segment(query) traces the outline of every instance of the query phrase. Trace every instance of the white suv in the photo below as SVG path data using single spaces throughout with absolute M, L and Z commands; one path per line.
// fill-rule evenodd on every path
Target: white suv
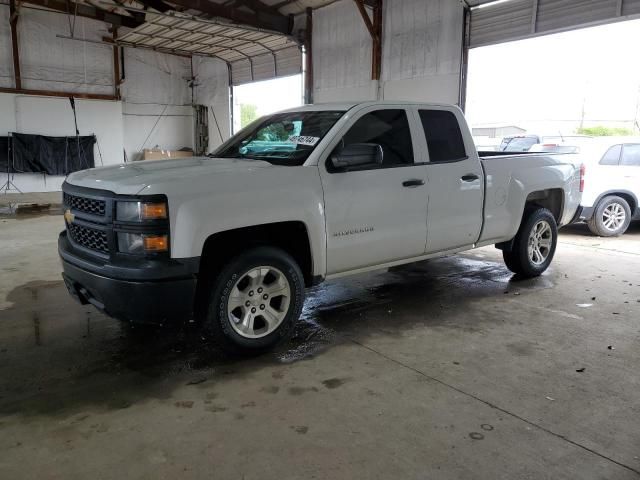
M 586 221 L 590 229 L 594 234 L 605 237 L 622 235 L 628 228 L 631 220 L 640 220 L 640 210 L 639 206 L 640 192 L 640 137 L 612 137 L 596 141 L 589 149 L 583 149 L 583 159 L 585 163 L 585 182 L 579 219 Z

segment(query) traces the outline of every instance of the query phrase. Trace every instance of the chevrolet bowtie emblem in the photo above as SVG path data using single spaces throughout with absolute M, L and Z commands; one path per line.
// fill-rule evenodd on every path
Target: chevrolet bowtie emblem
M 68 209 L 64 212 L 64 217 L 66 221 L 66 222 L 70 224 L 74 222 L 75 216 L 71 211 L 72 210 Z

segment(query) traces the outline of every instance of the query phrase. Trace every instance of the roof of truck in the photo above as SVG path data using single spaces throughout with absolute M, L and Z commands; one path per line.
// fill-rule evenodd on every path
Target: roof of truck
M 358 106 L 364 107 L 369 106 L 383 106 L 387 105 L 391 106 L 396 105 L 411 106 L 434 107 L 451 107 L 454 105 L 441 103 L 430 103 L 401 101 L 366 101 L 364 102 L 350 102 L 328 103 L 320 103 L 300 106 L 284 110 L 282 112 L 314 111 L 346 111 Z

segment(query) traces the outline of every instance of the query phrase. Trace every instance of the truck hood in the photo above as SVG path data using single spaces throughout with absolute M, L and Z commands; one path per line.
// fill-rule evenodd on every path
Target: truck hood
M 203 157 L 193 157 L 170 160 L 141 161 L 105 167 L 96 168 L 75 172 L 67 177 L 67 183 L 78 186 L 106 190 L 119 194 L 135 195 L 142 191 L 147 186 L 158 183 L 187 181 L 194 177 L 235 173 L 250 172 L 259 169 L 273 167 L 269 162 L 253 160 Z

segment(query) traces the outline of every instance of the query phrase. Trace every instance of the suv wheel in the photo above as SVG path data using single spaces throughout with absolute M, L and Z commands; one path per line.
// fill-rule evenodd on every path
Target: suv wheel
M 203 327 L 206 333 L 227 353 L 248 355 L 261 353 L 272 348 L 291 334 L 294 326 L 300 315 L 304 300 L 304 279 L 299 267 L 293 258 L 282 250 L 270 247 L 259 247 L 250 250 L 234 258 L 222 268 L 209 288 L 208 304 Z
M 509 270 L 525 277 L 533 277 L 541 275 L 549 266 L 555 253 L 558 235 L 556 222 L 554 216 L 548 209 L 541 208 L 526 212 L 519 230 L 514 239 L 513 245 L 510 251 L 503 250 L 503 258 Z
M 592 218 L 587 223 L 589 229 L 596 235 L 604 237 L 619 236 L 626 232 L 629 226 L 631 219 L 631 210 L 629 204 L 624 198 L 617 196 L 608 196 L 601 200 L 597 206 Z

